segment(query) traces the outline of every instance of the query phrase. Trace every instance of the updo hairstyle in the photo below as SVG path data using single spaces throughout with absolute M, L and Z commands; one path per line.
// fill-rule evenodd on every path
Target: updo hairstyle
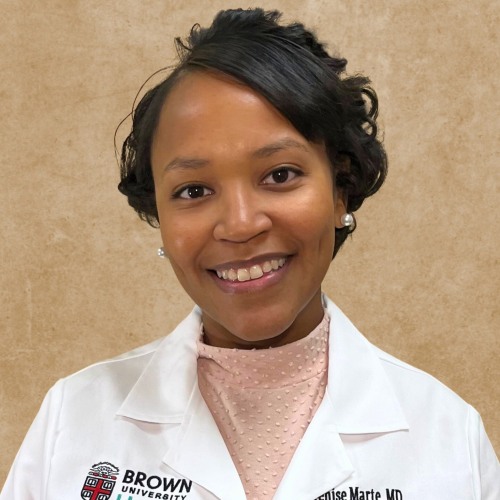
M 299 23 L 280 25 L 281 12 L 257 9 L 240 9 L 220 11 L 209 28 L 205 28 L 195 25 L 185 41 L 179 38 L 175 39 L 179 61 L 168 77 L 145 94 L 132 112 L 132 130 L 124 142 L 120 158 L 121 181 L 118 187 L 141 218 L 154 227 L 159 227 L 151 162 L 151 146 L 163 103 L 174 85 L 187 74 L 196 71 L 204 71 L 226 75 L 246 85 L 267 99 L 308 141 L 324 144 L 331 165 L 334 182 L 341 195 L 346 199 L 348 212 L 355 212 L 367 197 L 373 195 L 383 183 L 387 173 L 387 157 L 377 134 L 378 100 L 368 78 L 360 75 L 349 76 L 345 74 L 347 61 L 342 58 L 330 56 L 314 34 Z M 334 257 L 347 237 L 355 228 L 355 223 L 351 227 L 336 228 Z

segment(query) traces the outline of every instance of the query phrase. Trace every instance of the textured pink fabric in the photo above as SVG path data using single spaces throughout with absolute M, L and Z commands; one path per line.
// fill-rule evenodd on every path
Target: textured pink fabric
M 198 342 L 198 382 L 200 390 L 220 430 L 243 484 L 248 499 L 268 499 L 272 498 L 309 423 L 323 398 L 327 381 L 329 319 L 326 314 L 319 326 L 305 338 L 282 347 L 256 350 L 217 348 Z

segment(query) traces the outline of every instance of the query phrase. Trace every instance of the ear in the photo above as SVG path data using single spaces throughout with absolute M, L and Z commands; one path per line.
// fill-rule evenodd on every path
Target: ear
M 341 218 L 347 211 L 347 195 L 342 188 L 337 187 L 337 176 L 341 173 L 346 173 L 350 171 L 351 162 L 349 156 L 345 154 L 337 154 L 334 164 L 335 171 L 334 188 L 334 203 L 335 223 L 335 227 L 339 229 L 346 227 L 341 223 Z
M 335 227 L 339 229 L 346 227 L 341 223 L 341 218 L 347 211 L 347 198 L 343 191 L 335 187 L 334 194 L 334 209 Z

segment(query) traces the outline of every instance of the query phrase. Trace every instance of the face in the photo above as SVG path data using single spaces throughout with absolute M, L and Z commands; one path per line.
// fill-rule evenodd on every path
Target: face
M 333 255 L 335 226 L 341 227 L 340 218 L 345 211 L 343 200 L 334 193 L 330 164 L 323 146 L 309 142 L 267 101 L 248 87 L 225 78 L 200 72 L 184 75 L 166 98 L 152 144 L 152 163 L 162 240 L 167 256 L 182 286 L 201 309 L 206 341 L 212 345 L 244 348 L 282 345 L 305 337 L 323 318 L 320 287 Z

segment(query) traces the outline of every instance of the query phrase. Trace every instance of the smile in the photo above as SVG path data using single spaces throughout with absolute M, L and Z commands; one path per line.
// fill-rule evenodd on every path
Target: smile
M 278 259 L 272 259 L 261 264 L 252 265 L 251 267 L 245 268 L 217 270 L 216 272 L 218 277 L 223 280 L 244 282 L 261 278 L 264 275 L 282 268 L 287 259 L 285 258 L 280 258 Z

